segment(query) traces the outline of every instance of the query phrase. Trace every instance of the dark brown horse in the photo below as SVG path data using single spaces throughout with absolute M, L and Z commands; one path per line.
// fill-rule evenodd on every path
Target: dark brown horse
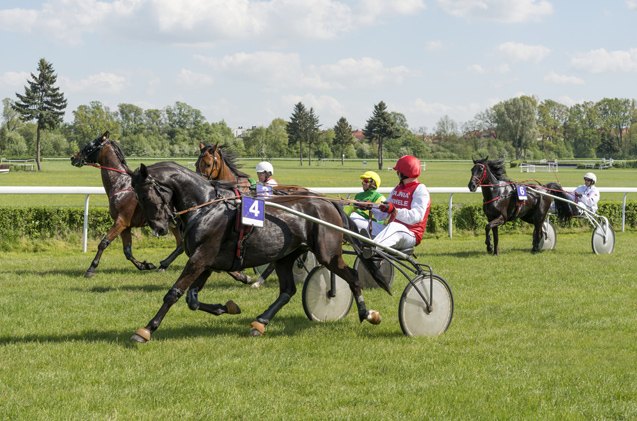
M 344 263 L 342 247 L 344 234 L 327 226 L 296 216 L 283 210 L 267 208 L 263 227 L 254 228 L 250 234 L 242 237 L 236 226 L 237 216 L 240 206 L 236 192 L 219 182 L 209 183 L 199 175 L 175 163 L 161 162 L 147 167 L 142 164 L 133 175 L 133 185 L 150 226 L 157 235 L 165 235 L 171 222 L 177 215 L 184 227 L 184 249 L 189 258 L 182 273 L 164 298 L 160 309 L 144 328 L 138 329 L 131 339 L 140 342 L 147 342 L 174 303 L 186 292 L 188 305 L 193 310 L 202 310 L 215 315 L 240 313 L 238 306 L 231 301 L 221 304 L 205 304 L 198 301 L 198 293 L 212 272 L 236 270 L 275 262 L 279 283 L 279 294 L 275 301 L 251 323 L 251 334 L 256 336 L 264 334 L 267 325 L 296 292 L 292 269 L 295 260 L 308 249 L 314 253 L 318 261 L 347 282 L 355 297 L 360 321 L 367 320 L 374 324 L 380 323 L 380 313 L 366 309 L 356 271 Z M 348 219 L 340 206 L 322 197 L 271 196 L 268 200 L 337 226 L 349 228 Z M 241 250 L 247 251 L 241 256 L 236 256 L 241 237 Z M 364 261 L 372 267 L 373 263 Z
M 487 252 L 498 255 L 498 227 L 509 221 L 520 219 L 534 226 L 532 248 L 532 252 L 538 252 L 542 233 L 542 227 L 553 199 L 550 197 L 527 189 L 527 200 L 519 200 L 517 189 L 518 184 L 509 180 L 502 160 L 492 161 L 486 159 L 473 160 L 474 165 L 471 170 L 471 178 L 467 186 L 471 192 L 475 192 L 480 186 L 483 194 L 483 209 L 488 221 L 485 228 Z M 557 196 L 566 198 L 565 193 L 560 185 L 556 183 L 549 183 L 545 185 L 530 185 L 533 189 L 544 191 Z M 558 204 L 556 206 L 560 219 L 567 219 L 565 207 Z M 493 231 L 493 248 L 491 244 L 490 231 Z
M 225 181 L 235 184 L 242 194 L 248 194 L 253 183 L 248 175 L 240 170 L 237 162 L 237 158 L 234 152 L 223 150 L 223 146 L 199 143 L 200 154 L 195 164 L 197 173 L 212 181 Z M 268 265 L 261 273 L 256 282 L 253 282 L 244 272 L 228 272 L 234 279 L 244 283 L 251 283 L 252 288 L 260 288 L 268 277 L 276 269 L 273 263 Z M 273 190 L 274 194 L 279 195 L 299 193 L 308 194 L 308 190 L 299 186 L 275 186 Z M 297 268 L 304 268 L 308 257 L 303 255 L 297 263 Z M 312 268 L 305 268 L 309 272 Z
M 131 228 L 145 226 L 144 216 L 131 185 L 130 169 L 128 167 L 123 153 L 117 144 L 109 139 L 109 131 L 89 143 L 70 159 L 73 166 L 80 167 L 87 165 L 95 166 L 101 169 L 102 182 L 109 199 L 109 211 L 114 223 L 98 245 L 98 250 L 91 264 L 85 273 L 86 278 L 94 275 L 102 254 L 115 238 L 121 235 L 125 257 L 130 261 L 140 270 L 152 270 L 156 268 L 152 263 L 140 262 L 133 257 L 132 250 L 132 243 Z M 165 269 L 184 251 L 181 247 L 181 238 L 177 230 L 173 229 L 177 244 L 176 249 L 165 259 L 160 262 L 160 271 Z

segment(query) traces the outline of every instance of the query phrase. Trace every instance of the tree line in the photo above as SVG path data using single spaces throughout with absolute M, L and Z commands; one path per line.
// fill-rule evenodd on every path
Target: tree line
M 180 157 L 197 155 L 199 142 L 222 144 L 240 156 L 267 159 L 278 157 L 298 157 L 300 165 L 311 164 L 313 159 L 376 159 L 379 170 L 383 168 L 385 157 L 393 159 L 409 153 L 425 159 L 467 159 L 478 156 L 487 156 L 514 160 L 593 158 L 631 159 L 637 157 L 637 112 L 634 99 L 610 98 L 568 106 L 552 100 L 541 101 L 531 96 L 522 96 L 502 101 L 475 116 L 471 121 L 459 123 L 447 116 L 441 117 L 434 128 L 410 129 L 404 114 L 389 110 L 383 100 L 375 104 L 362 132 L 364 137 L 355 137 L 351 124 L 344 117 L 324 128 L 313 108 L 308 108 L 301 102 L 295 104 L 288 120 L 276 118 L 266 127 L 253 127 L 237 135 L 224 121 L 208 122 L 199 110 L 181 101 L 161 109 L 144 109 L 133 104 L 120 103 L 115 111 L 97 101 L 77 107 L 70 122 L 62 122 L 67 103 L 63 93 L 55 86 L 57 78 L 52 65 L 43 58 L 39 60 L 37 73 L 32 73 L 23 94 L 16 93 L 16 99 L 4 98 L 0 134 L 0 157 L 35 157 L 39 170 L 41 157 L 67 157 L 108 129 L 128 156 L 149 157 Z

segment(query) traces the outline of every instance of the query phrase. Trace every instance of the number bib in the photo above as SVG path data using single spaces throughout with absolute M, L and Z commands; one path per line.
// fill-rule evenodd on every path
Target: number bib
M 517 185 L 517 193 L 518 199 L 523 201 L 527 200 L 527 193 L 526 186 L 524 185 Z
M 263 227 L 264 223 L 265 215 L 265 205 L 263 200 L 259 200 L 248 196 L 242 196 L 242 205 L 241 210 L 242 214 L 242 218 L 241 220 L 243 225 L 246 225 L 259 227 Z

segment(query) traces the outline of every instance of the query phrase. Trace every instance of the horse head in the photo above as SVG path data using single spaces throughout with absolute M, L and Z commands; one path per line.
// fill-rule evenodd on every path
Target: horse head
M 88 163 L 94 164 L 98 162 L 99 157 L 99 153 L 103 147 L 109 140 L 110 134 L 108 130 L 105 133 L 97 138 L 90 142 L 79 151 L 75 155 L 71 157 L 71 163 L 73 166 L 80 167 Z
M 167 234 L 169 230 L 169 226 L 174 219 L 173 207 L 171 203 L 173 192 L 171 189 L 163 185 L 156 179 L 150 175 L 147 167 L 142 163 L 139 169 L 135 170 L 132 176 L 132 186 L 137 196 L 139 203 L 143 210 L 147 222 L 156 236 L 162 236 Z
M 210 180 L 219 180 L 224 164 L 220 149 L 217 144 L 213 145 L 205 145 L 201 142 L 199 146 L 200 149 L 200 153 L 195 165 L 197 173 Z
M 473 159 L 474 164 L 471 170 L 471 177 L 469 182 L 468 187 L 471 192 L 476 192 L 477 188 L 481 186 L 488 177 L 488 167 L 487 158 L 482 159 Z

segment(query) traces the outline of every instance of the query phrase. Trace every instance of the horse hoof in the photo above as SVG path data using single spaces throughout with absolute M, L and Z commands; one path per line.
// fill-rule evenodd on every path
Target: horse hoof
M 95 272 L 93 271 L 87 271 L 86 273 L 85 271 L 84 277 L 86 278 L 90 278 L 94 276 L 95 274 Z
M 262 283 L 258 282 L 258 281 L 250 285 L 252 287 L 250 288 L 254 288 L 256 289 L 261 287 L 262 285 Z
M 158 272 L 162 273 L 166 271 L 166 268 L 164 267 L 160 267 L 157 269 L 157 273 Z
M 376 325 L 380 324 L 381 322 L 381 316 L 379 312 L 374 310 L 370 310 L 367 315 L 367 316 L 366 320 L 370 322 L 371 324 Z
M 251 322 L 251 328 L 250 335 L 253 336 L 261 336 L 264 334 L 265 330 L 265 325 L 255 320 L 255 321 Z
M 145 343 L 151 340 L 151 333 L 148 329 L 144 328 L 140 328 L 135 331 L 135 332 L 131 337 L 131 341 L 133 341 L 139 343 Z
M 225 305 L 227 309 L 227 313 L 230 314 L 240 314 L 241 312 L 240 308 L 236 303 L 231 300 L 228 300 Z

